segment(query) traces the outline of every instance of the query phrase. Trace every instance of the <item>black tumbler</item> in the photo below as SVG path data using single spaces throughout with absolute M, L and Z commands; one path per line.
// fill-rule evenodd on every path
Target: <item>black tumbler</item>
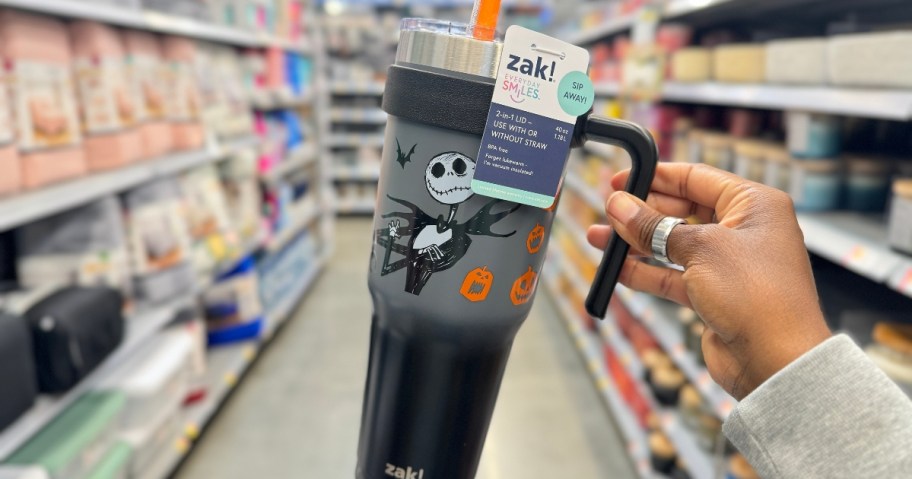
M 547 210 L 474 195 L 470 186 L 493 92 L 502 43 L 473 39 L 467 25 L 430 20 L 406 19 L 403 23 L 396 61 L 389 71 L 382 107 L 389 114 L 374 222 L 369 282 L 374 308 L 356 477 L 360 479 L 394 478 L 419 479 L 469 479 L 475 474 L 514 336 L 530 311 L 545 254 L 556 204 Z M 583 115 L 576 125 L 574 143 L 590 140 L 618 145 L 628 151 L 634 164 L 627 190 L 644 199 L 655 172 L 657 149 L 648 132 L 629 122 Z M 603 317 L 627 251 L 627 243 L 612 237 L 586 305 L 593 317 Z

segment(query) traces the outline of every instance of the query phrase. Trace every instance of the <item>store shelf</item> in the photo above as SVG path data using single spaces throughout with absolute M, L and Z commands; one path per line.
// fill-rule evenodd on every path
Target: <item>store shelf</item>
M 331 121 L 338 123 L 361 124 L 385 124 L 388 116 L 386 112 L 379 108 L 350 108 L 346 107 L 340 108 L 337 107 L 330 110 L 329 116 Z
M 0 6 L 13 7 L 34 12 L 66 17 L 93 20 L 118 26 L 186 36 L 209 41 L 249 47 L 260 47 L 277 46 L 302 53 L 310 53 L 313 49 L 303 42 L 291 42 L 263 32 L 248 31 L 237 28 L 136 8 L 79 0 L 0 0 Z
M 361 199 L 357 199 L 352 201 L 339 200 L 336 206 L 336 212 L 339 214 L 354 215 L 372 215 L 375 210 L 375 200 L 371 198 L 365 198 Z
M 564 41 L 578 45 L 583 45 L 595 42 L 605 37 L 628 30 L 634 25 L 637 16 L 636 12 L 612 18 L 597 26 L 583 30 L 574 35 L 568 37 Z
M 289 91 L 270 91 L 266 92 L 257 92 L 252 98 L 252 104 L 255 109 L 265 111 L 295 108 L 312 104 L 314 100 L 314 95 L 312 92 L 301 95 L 296 95 Z
M 330 90 L 331 94 L 341 95 L 378 96 L 383 94 L 385 86 L 385 82 L 376 81 L 358 82 L 338 81 L 330 79 L 329 82 L 331 83 Z
M 269 340 L 275 333 L 291 316 L 296 306 L 307 292 L 314 284 L 326 261 L 325 257 L 319 257 L 312 262 L 306 271 L 301 274 L 299 282 L 293 293 L 266 315 L 266 328 L 264 332 L 264 339 Z
M 701 449 L 693 432 L 686 428 L 680 419 L 679 413 L 674 409 L 661 406 L 655 401 L 645 384 L 640 384 L 640 393 L 649 400 L 652 410 L 658 414 L 662 430 L 674 444 L 680 458 L 682 458 L 692 476 L 696 478 L 708 478 L 713 477 L 713 461 L 710 454 Z M 630 344 L 616 328 L 612 319 L 606 319 L 602 321 L 596 321 L 600 334 L 605 341 L 616 353 L 621 363 L 632 377 L 639 382 L 644 376 L 644 367 Z
M 308 204 L 302 208 L 298 206 L 292 208 L 300 211 L 293 213 L 294 217 L 290 221 L 279 233 L 266 242 L 265 248 L 269 253 L 280 251 L 286 247 L 289 243 L 306 229 L 313 222 L 321 215 L 320 209 L 313 201 L 305 200 L 298 201 L 308 201 Z
M 632 346 L 615 326 L 614 319 L 610 316 L 602 320 L 594 320 L 602 340 L 613 350 L 621 364 L 638 384 L 638 391 L 649 403 L 650 409 L 659 415 L 662 429 L 675 445 L 679 455 L 684 461 L 693 477 L 702 478 L 713 477 L 713 462 L 711 456 L 699 446 L 693 432 L 684 427 L 676 410 L 659 405 L 643 381 L 645 368 Z M 549 250 L 549 258 L 560 267 L 564 276 L 569 279 L 574 288 L 584 297 L 588 292 L 589 287 L 576 269 L 565 259 L 559 247 Z M 570 306 L 568 315 L 574 311 Z
M 610 18 L 601 24 L 581 31 L 565 39 L 566 41 L 579 45 L 586 45 L 607 37 L 630 30 L 636 22 L 639 11 Z M 671 0 L 666 3 L 661 15 L 662 19 L 670 19 L 687 15 L 692 15 L 727 3 L 733 0 Z
M 595 335 L 588 332 L 581 326 L 572 307 L 559 292 L 554 284 L 546 280 L 546 289 L 557 306 L 572 339 L 586 364 L 588 370 L 592 376 L 596 386 L 615 419 L 622 435 L 627 444 L 627 451 L 630 456 L 638 474 L 641 478 L 648 479 L 655 477 L 650 465 L 647 447 L 647 439 L 644 431 L 612 382 L 605 368 L 599 339 Z
M 600 197 L 596 191 L 596 188 L 587 185 L 584 181 L 574 174 L 567 174 L 564 180 L 564 184 L 584 199 L 588 206 L 597 212 L 603 215 L 605 214 L 605 205 L 606 201 Z
M 866 215 L 848 212 L 829 212 L 825 213 L 798 213 L 798 219 L 808 250 L 876 282 L 884 283 L 895 290 L 912 298 L 912 258 L 892 250 L 887 243 L 887 224 L 882 215 Z
M 106 172 L 97 173 L 39 189 L 18 194 L 0 199 L 0 231 L 7 230 L 32 221 L 82 205 L 107 195 L 123 191 L 158 178 L 168 177 L 191 168 L 223 159 L 231 153 L 257 144 L 259 140 L 253 136 L 204 150 L 176 153 Z
M 599 82 L 594 85 L 594 92 L 596 96 L 604 96 L 613 97 L 619 95 L 621 90 L 619 82 Z
M 662 347 L 688 379 L 703 395 L 713 408 L 714 412 L 722 419 L 726 418 L 736 404 L 735 400 L 713 381 L 705 368 L 697 363 L 693 356 L 686 351 L 679 322 L 676 318 L 676 306 L 647 294 L 633 291 L 618 283 L 615 293 L 624 303 L 628 310 L 648 328 Z M 587 243 L 584 231 L 572 221 L 558 216 L 557 220 L 576 240 L 581 250 L 595 263 L 601 262 L 602 253 Z
M 380 174 L 379 169 L 372 170 L 351 168 L 335 168 L 333 174 L 333 180 L 337 182 L 378 182 Z
M 705 367 L 698 364 L 694 356 L 686 350 L 681 326 L 677 318 L 677 306 L 649 295 L 631 290 L 619 284 L 616 289 L 617 295 L 634 316 L 638 318 L 651 332 L 653 336 L 677 366 L 710 404 L 714 413 L 721 419 L 725 419 L 738 402 L 713 381 Z
M 299 171 L 312 164 L 318 160 L 317 147 L 312 144 L 301 145 L 290 152 L 285 160 L 275 165 L 267 172 L 261 174 L 261 178 L 265 183 L 274 184 L 291 173 Z
M 207 369 L 205 381 L 207 392 L 205 399 L 186 409 L 187 425 L 187 436 L 194 440 L 204 426 L 208 423 L 228 394 L 237 384 L 241 377 L 259 353 L 260 344 L 258 340 L 250 340 L 244 342 L 214 347 L 207 350 Z
M 709 9 L 727 4 L 734 0 L 668 0 L 663 10 L 663 18 L 673 18 L 698 13 Z
M 172 320 L 179 310 L 192 304 L 196 296 L 196 291 L 163 304 L 149 307 L 130 315 L 127 321 L 125 338 L 121 345 L 94 371 L 68 392 L 58 396 L 42 395 L 33 407 L 15 422 L 0 433 L 0 461 L 12 453 L 83 394 L 95 388 L 114 372 L 152 336 Z
M 332 134 L 327 142 L 329 147 L 340 148 L 352 148 L 373 147 L 378 148 L 383 146 L 384 138 L 382 133 L 359 134 L 339 133 Z
M 168 447 L 161 448 L 157 453 L 157 457 L 154 458 L 149 465 L 144 468 L 136 479 L 160 479 L 169 477 L 170 472 L 174 470 L 180 462 L 184 459 L 190 448 L 190 442 L 188 438 L 183 435 L 179 435 Z
M 600 262 L 603 254 L 600 250 L 589 244 L 586 238 L 586 231 L 575 222 L 564 217 L 559 214 L 556 218 L 558 224 L 568 232 L 577 242 L 580 249 L 589 259 L 592 263 L 596 264 Z
M 326 261 L 321 257 L 313 262 L 311 267 L 301 275 L 300 282 L 288 299 L 266 315 L 266 328 L 261 338 L 238 343 L 213 347 L 207 350 L 207 369 L 205 383 L 208 387 L 207 395 L 203 401 L 186 409 L 186 437 L 193 440 L 197 439 L 202 430 L 214 416 L 229 394 L 236 386 L 263 348 L 277 331 L 279 326 L 290 318 L 301 299 L 313 285 Z M 155 477 L 167 477 L 187 451 L 184 451 L 178 458 L 170 463 L 170 467 L 163 469 L 164 473 Z
M 912 120 L 912 91 L 906 90 L 789 86 L 785 85 L 706 83 L 688 83 L 666 82 L 663 87 L 661 96 L 664 100 L 690 103 L 744 107 L 777 110 L 798 110 L 841 115 L 892 120 Z M 596 95 L 615 96 L 621 94 L 621 87 L 616 83 L 601 83 L 596 86 Z

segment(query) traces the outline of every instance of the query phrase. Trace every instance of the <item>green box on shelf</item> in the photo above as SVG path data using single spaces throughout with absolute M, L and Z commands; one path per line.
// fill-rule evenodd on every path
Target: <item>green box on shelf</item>
M 6 463 L 16 465 L 38 465 L 47 470 L 53 477 L 57 477 L 83 474 L 92 468 L 106 449 L 96 452 L 91 449 L 101 447 L 107 448 L 109 444 L 103 444 L 99 441 L 108 433 L 113 433 L 120 422 L 120 414 L 126 402 L 126 397 L 122 393 L 106 392 L 90 392 L 83 395 L 8 458 Z

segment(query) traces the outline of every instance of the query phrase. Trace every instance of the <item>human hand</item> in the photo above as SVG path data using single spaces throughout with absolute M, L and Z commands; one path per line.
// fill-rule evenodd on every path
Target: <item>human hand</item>
M 783 192 L 704 165 L 664 163 L 659 165 L 646 203 L 623 191 L 614 192 L 605 204 L 610 226 L 598 225 L 589 228 L 588 239 L 594 246 L 605 249 L 613 229 L 630 244 L 633 256 L 651 252 L 651 239 L 657 224 L 666 216 L 686 217 L 695 216 L 704 224 L 676 226 L 667 240 L 668 258 L 684 267 L 684 271 L 649 265 L 628 256 L 620 276 L 620 282 L 633 289 L 657 295 L 694 309 L 707 325 L 701 345 L 710 376 L 735 398 L 742 399 L 771 376 L 830 336 L 820 307 L 810 263 L 790 197 Z M 630 170 L 614 175 L 611 183 L 615 190 L 622 190 Z

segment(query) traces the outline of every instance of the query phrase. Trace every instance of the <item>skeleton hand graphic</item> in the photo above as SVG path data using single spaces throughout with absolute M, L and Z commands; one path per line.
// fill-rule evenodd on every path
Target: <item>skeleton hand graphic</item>
M 443 258 L 443 252 L 439 249 L 438 245 L 434 244 L 420 250 L 418 254 L 424 254 L 428 256 L 430 260 L 437 261 Z
M 395 220 L 388 223 L 389 233 L 389 237 L 395 240 L 399 238 L 400 236 L 398 229 L 400 226 L 400 220 Z

